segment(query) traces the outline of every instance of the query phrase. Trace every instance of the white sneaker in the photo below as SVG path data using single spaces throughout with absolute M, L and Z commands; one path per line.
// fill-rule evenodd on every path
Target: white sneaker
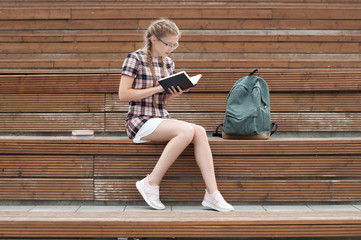
M 149 206 L 153 208 L 158 210 L 162 210 L 166 208 L 165 207 L 159 199 L 159 186 L 153 186 L 149 185 L 148 178 L 149 175 L 146 175 L 148 176 L 141 180 L 136 182 L 136 186 L 143 198 Z
M 202 203 L 203 206 L 206 207 L 211 208 L 215 210 L 223 212 L 234 211 L 234 210 L 233 206 L 229 204 L 225 201 L 223 197 L 219 191 L 214 192 L 213 194 L 209 194 L 206 190 L 203 202 Z

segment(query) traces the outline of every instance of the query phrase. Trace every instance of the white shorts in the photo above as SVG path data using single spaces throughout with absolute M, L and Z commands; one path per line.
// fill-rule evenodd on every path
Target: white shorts
M 159 125 L 159 124 L 165 120 L 169 120 L 170 119 L 160 118 L 151 118 L 141 127 L 135 136 L 133 140 L 134 143 L 139 143 L 150 142 L 147 140 L 140 139 L 149 135 L 154 132 L 154 131 Z

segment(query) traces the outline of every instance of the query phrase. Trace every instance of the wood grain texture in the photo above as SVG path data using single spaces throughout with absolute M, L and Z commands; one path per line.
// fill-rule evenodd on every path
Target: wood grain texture
M 165 212 L 129 213 L 59 213 L 55 215 L 51 213 L 9 212 L 0 218 L 0 227 L 4 237 L 98 237 L 152 237 L 156 238 L 167 237 L 258 237 L 318 237 L 322 236 L 331 237 L 347 237 L 360 235 L 360 212 L 276 212 L 259 213 L 255 212 L 239 213 L 218 213 L 207 211 L 199 213 L 183 213 L 179 212 L 173 213 Z
M 353 201 L 361 201 L 361 193 L 357 192 L 361 185 L 361 180 L 293 180 L 289 179 L 285 180 L 221 180 L 217 181 L 218 187 L 227 201 L 233 201 L 237 202 L 241 201 L 250 202 L 298 202 Z M 95 199 L 101 201 L 141 201 L 142 197 L 135 187 L 136 180 L 100 179 L 95 181 Z M 194 201 L 201 202 L 204 196 L 205 186 L 203 180 L 178 180 L 163 179 L 160 191 L 160 198 L 164 201 Z
M 89 178 L 93 177 L 93 156 L 63 155 L 0 155 L 0 177 L 15 177 L 19 178 L 30 177 L 40 177 L 57 178 L 62 177 L 85 178 Z
M 142 156 L 159 155 L 165 147 L 164 143 L 155 143 L 135 144 L 126 137 L 104 137 L 74 138 L 67 136 L 60 137 L 22 136 L 0 136 L 0 154 L 8 154 L 16 152 L 20 154 L 47 154 L 51 153 L 56 154 L 63 154 L 65 150 L 67 154 L 112 155 L 122 154 Z M 213 154 L 214 155 L 308 155 L 311 153 L 317 155 L 359 155 L 361 147 L 361 138 L 271 138 L 268 140 L 227 140 L 210 136 L 209 141 Z M 184 155 L 193 155 L 193 147 L 189 146 L 184 152 Z
M 299 156 L 295 155 L 285 156 L 249 156 L 245 155 L 229 156 L 216 155 L 214 158 L 214 164 L 216 176 L 220 178 L 226 177 L 241 178 L 327 178 L 354 177 L 358 177 L 361 167 L 361 157 L 348 155 L 344 156 L 313 155 L 309 156 Z M 97 177 L 136 177 L 140 178 L 151 172 L 159 157 L 158 155 L 145 157 L 126 155 L 114 155 L 112 156 L 96 156 L 94 160 L 94 175 Z M 194 177 L 199 178 L 201 174 L 196 162 L 194 156 L 180 156 L 166 173 L 166 177 Z
M 53 178 L 49 179 L 45 178 L 28 178 L 24 179 L 18 178 L 0 178 L 0 199 L 5 200 L 64 200 L 62 201 L 71 200 L 93 200 L 93 179 L 81 178 Z

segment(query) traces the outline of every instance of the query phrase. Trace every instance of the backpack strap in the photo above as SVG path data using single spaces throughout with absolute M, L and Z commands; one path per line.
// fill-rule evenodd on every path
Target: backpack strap
M 220 127 L 222 126 L 223 128 L 223 124 L 224 123 L 220 124 L 216 127 L 216 132 L 211 135 L 214 137 L 221 137 L 222 139 L 222 133 L 220 133 L 218 132 Z
M 271 136 L 276 132 L 278 128 L 278 124 L 273 122 L 271 125 L 272 126 L 270 136 Z
M 256 69 L 251 73 L 248 75 L 251 76 L 257 72 L 259 72 L 258 69 Z

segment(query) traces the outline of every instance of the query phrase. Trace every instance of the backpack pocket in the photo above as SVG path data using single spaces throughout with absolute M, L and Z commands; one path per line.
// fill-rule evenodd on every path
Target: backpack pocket
M 230 135 L 238 135 L 242 136 L 247 135 L 255 135 L 267 133 L 270 133 L 269 124 L 270 119 L 269 118 L 269 114 L 267 109 L 263 109 L 259 106 L 257 109 L 250 113 L 246 116 L 240 118 L 228 112 L 227 111 L 224 120 L 223 128 L 223 132 Z

